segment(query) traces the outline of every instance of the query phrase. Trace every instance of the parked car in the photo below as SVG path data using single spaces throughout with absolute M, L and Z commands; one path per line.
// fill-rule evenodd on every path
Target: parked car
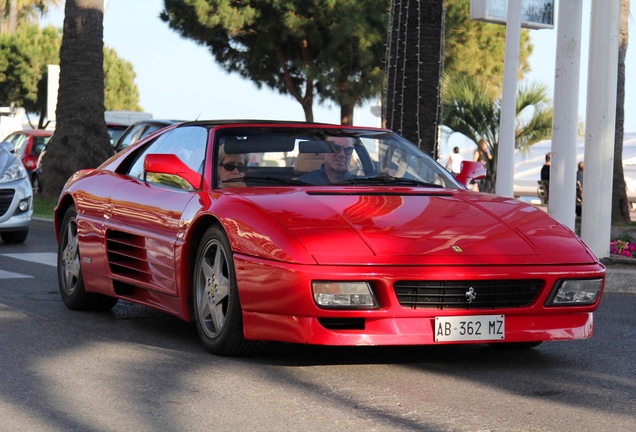
M 107 123 L 107 128 L 111 144 L 114 148 L 116 143 L 119 138 L 124 132 L 128 127 L 128 125 L 122 124 L 111 123 Z
M 32 190 L 30 181 L 26 170 L 20 158 L 10 153 L 0 146 L 0 236 L 5 243 L 21 243 L 25 241 L 28 235 L 33 209 Z
M 59 289 L 64 304 L 72 310 L 110 309 L 121 299 L 152 307 L 195 323 L 202 343 L 214 354 L 241 355 L 255 352 L 267 341 L 327 345 L 407 345 L 480 343 L 529 348 L 546 341 L 586 338 L 593 336 L 593 313 L 599 305 L 605 280 L 605 266 L 575 234 L 539 208 L 511 198 L 469 191 L 469 183 L 486 175 L 480 162 L 465 161 L 456 178 L 409 141 L 386 129 L 289 122 L 241 121 L 196 121 L 171 126 L 132 145 L 97 168 L 76 172 L 62 191 L 55 211 Z
M 41 178 L 39 170 L 37 170 L 39 157 L 45 149 L 53 134 L 52 130 L 36 129 L 34 130 L 24 130 L 14 132 L 7 136 L 4 141 L 8 143 L 10 147 L 13 147 L 12 152 L 21 159 L 26 169 L 34 191 L 41 192 Z
M 149 120 L 144 120 L 134 123 L 126 128 L 126 129 L 115 142 L 114 146 L 116 151 L 118 152 L 129 146 L 139 140 L 165 127 L 181 122 L 182 121 L 174 120 L 148 119 Z

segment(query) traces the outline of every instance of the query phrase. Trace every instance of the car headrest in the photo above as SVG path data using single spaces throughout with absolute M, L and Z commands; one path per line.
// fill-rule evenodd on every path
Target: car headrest
M 299 175 L 304 174 L 312 171 L 320 169 L 320 168 L 324 161 L 324 153 L 299 153 L 296 160 L 294 167 L 294 174 Z

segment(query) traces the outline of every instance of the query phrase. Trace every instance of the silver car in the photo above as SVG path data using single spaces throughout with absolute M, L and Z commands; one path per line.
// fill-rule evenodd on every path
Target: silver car
M 21 243 L 25 241 L 27 237 L 33 212 L 33 193 L 31 183 L 26 170 L 21 160 L 0 146 L 0 236 L 5 243 Z

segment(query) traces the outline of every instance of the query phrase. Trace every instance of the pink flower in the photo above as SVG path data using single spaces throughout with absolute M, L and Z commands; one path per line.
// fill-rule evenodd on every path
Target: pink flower
M 626 241 L 618 240 L 610 242 L 610 253 L 612 254 L 626 256 L 624 257 L 636 258 L 636 243 L 630 243 Z

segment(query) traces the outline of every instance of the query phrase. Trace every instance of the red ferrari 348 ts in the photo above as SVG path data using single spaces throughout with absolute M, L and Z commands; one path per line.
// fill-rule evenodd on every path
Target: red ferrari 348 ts
M 482 164 L 467 161 L 457 178 L 404 138 L 386 129 L 305 123 L 258 121 L 201 121 L 176 124 L 141 140 L 94 169 L 82 170 L 71 177 L 61 194 L 54 214 L 58 239 L 58 276 L 62 300 L 71 310 L 110 309 L 121 299 L 151 307 L 195 323 L 204 346 L 216 355 L 242 355 L 256 352 L 264 341 L 333 345 L 404 345 L 481 343 L 531 347 L 546 341 L 592 337 L 594 312 L 600 303 L 606 268 L 574 233 L 537 208 L 517 200 L 467 190 L 466 185 L 486 174 Z

